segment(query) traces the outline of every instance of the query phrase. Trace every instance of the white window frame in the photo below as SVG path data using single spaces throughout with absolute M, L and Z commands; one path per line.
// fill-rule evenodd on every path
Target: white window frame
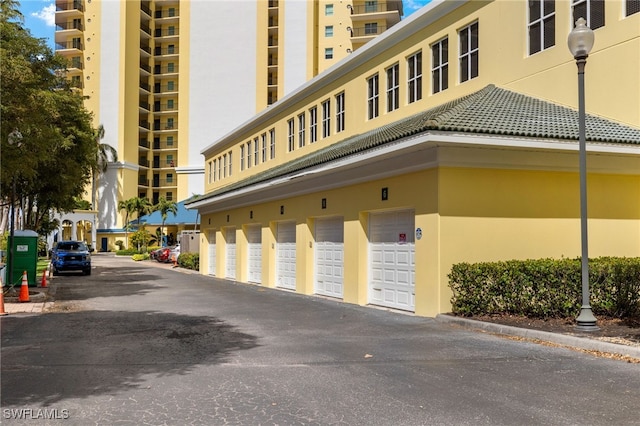
M 261 149 L 262 161 L 263 163 L 267 161 L 267 134 L 265 133 L 264 132 L 261 136 Z
M 458 33 L 459 41 L 459 65 L 460 71 L 459 82 L 463 83 L 478 77 L 479 73 L 479 25 L 478 21 L 476 21 L 460 29 Z M 473 34 L 475 30 L 476 36 L 476 47 L 473 47 Z M 462 72 L 466 68 L 466 75 Z M 474 62 L 476 65 L 474 68 Z
M 243 144 L 241 145 L 240 146 L 240 170 L 243 171 L 245 170 L 245 145 Z
M 547 0 L 528 0 L 528 22 L 527 26 L 528 36 L 528 53 L 531 55 L 547 50 L 555 46 L 555 40 L 556 20 L 555 1 L 550 2 Z M 536 17 L 531 17 L 532 5 L 536 4 L 540 15 Z M 553 33 L 553 40 L 551 45 L 545 46 L 549 30 Z M 533 41 L 536 30 L 538 32 L 537 36 L 538 50 L 533 50 L 532 39 Z M 547 5 L 553 5 L 552 11 L 547 10 Z M 547 25 L 552 23 L 552 27 L 548 29 Z
M 259 161 L 260 159 L 259 154 L 260 150 L 259 139 L 260 138 L 256 137 L 254 139 L 254 165 L 257 166 L 261 163 Z
M 448 56 L 449 54 L 448 37 L 446 37 L 434 43 L 431 47 L 432 67 L 431 71 L 432 79 L 432 93 L 435 94 L 448 89 Z
M 305 146 L 306 142 L 306 116 L 304 112 L 298 115 L 298 147 L 301 148 Z
M 412 103 L 422 99 L 422 51 L 419 51 L 407 58 L 407 75 L 408 103 Z
M 287 121 L 288 129 L 288 151 L 290 152 L 294 151 L 295 147 L 295 123 L 293 118 L 292 118 Z
M 329 137 L 331 134 L 330 130 L 331 130 L 330 122 L 331 116 L 330 100 L 328 99 L 322 102 L 322 137 L 325 138 Z
M 379 116 L 379 74 L 375 74 L 367 79 L 367 116 L 369 120 L 373 119 Z
M 399 93 L 400 89 L 399 76 L 399 64 L 395 62 L 395 64 L 387 68 L 385 71 L 387 79 L 386 97 L 387 99 L 387 112 L 391 112 L 397 110 L 399 107 Z
M 276 151 L 276 144 L 275 129 L 271 129 L 270 132 L 270 159 L 275 159 Z
M 309 109 L 309 125 L 310 143 L 315 143 L 318 139 L 317 126 L 318 128 L 317 113 L 317 107 L 315 106 Z
M 586 7 L 586 15 L 587 26 L 593 30 L 600 28 L 605 26 L 605 14 L 606 10 L 604 0 L 603 0 L 597 4 L 602 4 L 602 23 L 593 23 L 594 19 L 595 9 L 593 6 L 595 0 L 571 0 L 571 15 L 572 19 L 571 28 L 575 28 L 575 23 L 579 18 L 581 16 L 576 16 L 575 11 L 576 6 L 580 6 L 584 4 Z
M 345 92 L 343 91 L 335 96 L 336 108 L 336 134 L 345 130 Z
M 246 143 L 247 147 L 247 169 L 251 168 L 252 166 L 252 151 L 251 153 L 252 147 L 252 141 L 250 140 Z

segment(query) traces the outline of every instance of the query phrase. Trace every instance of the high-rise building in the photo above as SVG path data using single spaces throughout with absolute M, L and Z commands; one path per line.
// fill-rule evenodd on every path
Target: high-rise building
M 400 21 L 403 11 L 402 0 L 375 1 L 289 0 L 250 1 L 118 0 L 56 0 L 56 51 L 69 59 L 69 78 L 86 98 L 86 107 L 94 113 L 96 127 L 103 124 L 105 131 L 103 142 L 116 148 L 119 158 L 100 179 L 97 191 L 96 241 L 88 241 L 100 250 L 114 249 L 116 240 L 124 239 L 124 212 L 118 212 L 118 202 L 134 197 L 147 197 L 154 205 L 161 198 L 178 201 L 204 192 L 204 162 L 200 152 L 206 146 L 347 56 L 368 41 Z

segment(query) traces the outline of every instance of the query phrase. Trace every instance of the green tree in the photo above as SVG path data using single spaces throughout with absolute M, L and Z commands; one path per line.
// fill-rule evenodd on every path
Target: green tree
M 99 179 L 107 170 L 109 162 L 118 162 L 117 150 L 110 145 L 109 144 L 100 142 L 105 137 L 105 130 L 102 124 L 95 131 L 94 137 L 96 145 L 96 155 L 95 162 L 92 166 L 92 183 L 91 204 L 94 209 L 97 209 L 97 202 L 96 192 Z
M 126 248 L 128 248 L 128 240 L 129 218 L 130 214 L 136 213 L 136 207 L 134 201 L 137 197 L 136 197 L 125 200 L 119 201 L 118 206 L 118 211 L 125 210 L 125 215 L 124 226 L 125 232 Z
M 2 203 L 15 206 L 22 211 L 26 227 L 42 232 L 41 226 L 50 210 L 65 212 L 73 210 L 75 206 L 75 197 L 82 196 L 91 179 L 91 169 L 96 157 L 91 115 L 84 107 L 82 97 L 70 87 L 66 79 L 66 60 L 52 51 L 46 44 L 44 39 L 35 39 L 23 25 L 23 18 L 18 9 L 18 2 L 11 0 L 3 0 L 0 4 L 0 91 L 0 151 L 2 167 L 0 171 L 0 191 L 5 198 Z
M 158 211 L 161 213 L 162 223 L 161 229 L 163 232 L 168 213 L 172 213 L 174 216 L 177 215 L 177 206 L 176 202 L 167 200 L 163 197 L 160 197 L 157 204 L 154 207 L 154 211 Z
M 149 200 L 145 197 L 135 197 L 131 200 L 133 200 L 134 209 L 137 214 L 137 226 L 140 227 L 140 218 L 145 215 L 151 213 L 153 210 L 153 206 Z

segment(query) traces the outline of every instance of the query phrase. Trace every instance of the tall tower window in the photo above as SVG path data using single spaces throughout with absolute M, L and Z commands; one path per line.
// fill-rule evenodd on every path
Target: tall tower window
M 378 73 L 367 80 L 368 92 L 367 99 L 368 115 L 368 119 L 372 119 L 379 116 L 379 78 Z
M 399 65 L 395 64 L 386 70 L 387 78 L 387 113 L 398 109 L 399 105 Z

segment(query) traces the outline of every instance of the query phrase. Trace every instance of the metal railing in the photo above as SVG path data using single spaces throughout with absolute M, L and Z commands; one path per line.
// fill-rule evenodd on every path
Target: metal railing
M 56 11 L 64 11 L 77 10 L 83 12 L 84 8 L 82 2 L 77 0 L 73 1 L 65 3 L 56 3 Z

